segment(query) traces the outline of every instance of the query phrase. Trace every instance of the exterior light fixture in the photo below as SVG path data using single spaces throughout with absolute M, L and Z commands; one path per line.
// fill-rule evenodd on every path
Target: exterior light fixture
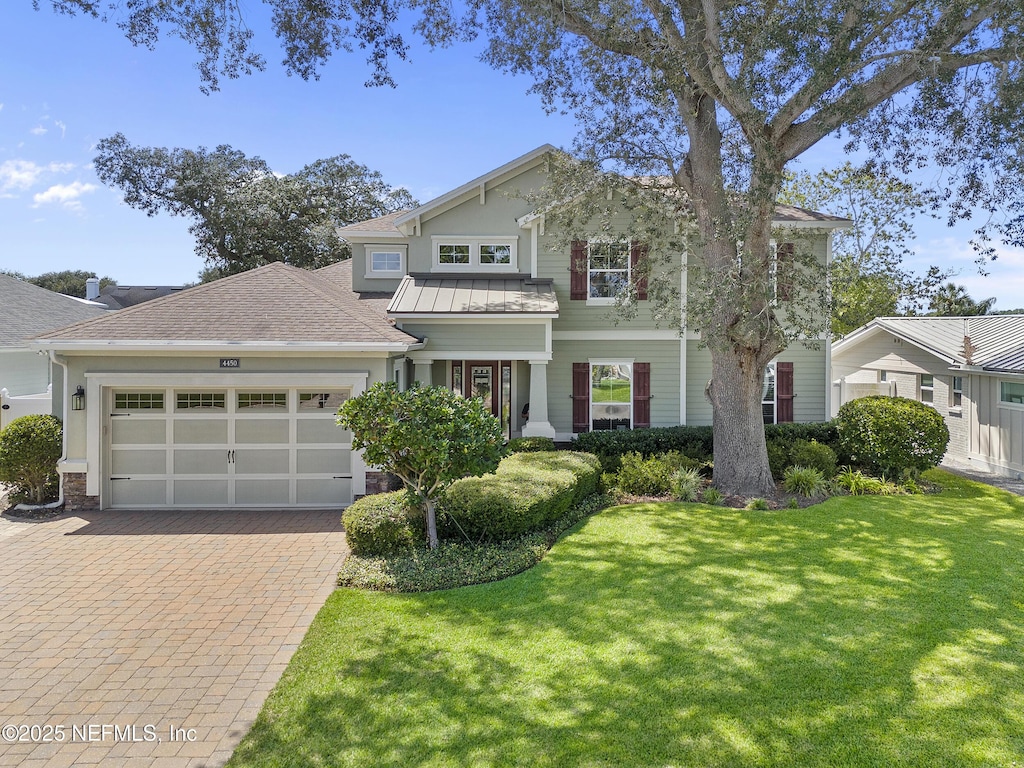
M 71 397 L 71 409 L 74 411 L 79 411 L 84 410 L 85 392 L 82 385 L 78 385 L 76 391 Z

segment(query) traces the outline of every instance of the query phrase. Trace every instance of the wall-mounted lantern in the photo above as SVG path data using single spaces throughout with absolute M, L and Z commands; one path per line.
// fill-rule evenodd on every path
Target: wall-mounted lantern
M 71 407 L 73 411 L 79 411 L 84 410 L 85 391 L 82 385 L 78 385 L 76 391 L 71 397 Z

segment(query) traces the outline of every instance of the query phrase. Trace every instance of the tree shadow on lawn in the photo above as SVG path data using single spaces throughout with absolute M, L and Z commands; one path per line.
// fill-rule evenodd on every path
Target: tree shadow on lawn
M 1024 502 L 1003 493 L 951 480 L 942 496 L 842 498 L 809 509 L 759 512 L 690 505 L 653 504 L 614 508 L 590 520 L 532 571 L 496 584 L 421 595 L 381 595 L 342 590 L 332 598 L 277 690 L 232 765 L 288 765 L 570 765 L 575 766 L 808 765 L 1007 765 L 1024 761 L 1024 601 L 1021 596 Z M 293 685 L 298 674 L 311 688 Z

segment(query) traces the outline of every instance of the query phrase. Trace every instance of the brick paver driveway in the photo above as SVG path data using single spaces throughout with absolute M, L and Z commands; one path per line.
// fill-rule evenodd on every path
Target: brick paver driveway
M 338 512 L 108 512 L 69 514 L 39 523 L 0 521 L 0 766 L 82 766 L 216 766 L 224 763 L 247 730 L 332 587 L 336 571 L 346 551 Z

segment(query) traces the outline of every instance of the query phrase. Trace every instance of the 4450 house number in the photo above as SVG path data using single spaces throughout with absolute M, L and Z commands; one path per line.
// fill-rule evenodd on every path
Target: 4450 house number
M 221 358 L 219 362 L 219 367 L 223 369 L 226 368 L 240 368 L 240 358 Z

